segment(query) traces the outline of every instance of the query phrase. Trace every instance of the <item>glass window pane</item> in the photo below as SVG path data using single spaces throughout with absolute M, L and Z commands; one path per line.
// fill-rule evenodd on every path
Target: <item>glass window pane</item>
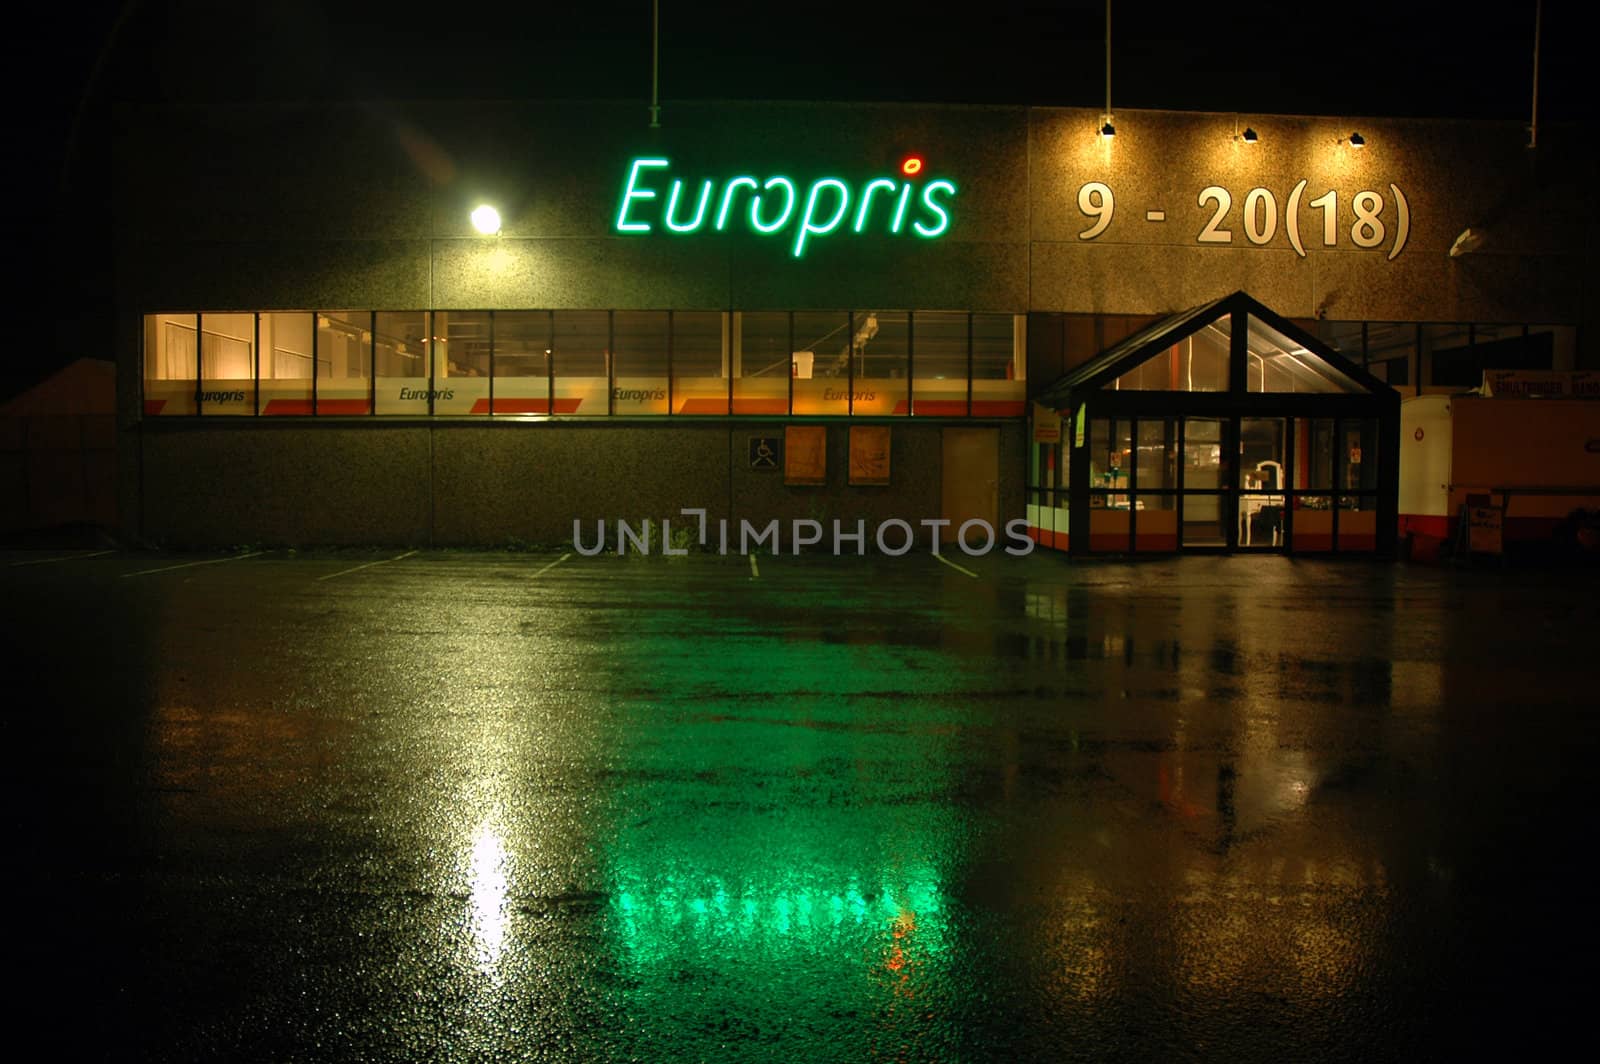
M 1186 547 L 1222 547 L 1226 545 L 1226 531 L 1221 516 L 1221 497 L 1214 494 L 1189 494 L 1181 497 L 1180 502 L 1182 545 Z
M 553 407 L 556 414 L 606 415 L 608 411 L 608 375 L 610 344 L 609 314 L 604 311 L 555 311 L 554 316 L 554 335 L 553 356 L 555 373 Z
M 1378 467 L 1378 419 L 1347 419 L 1340 422 L 1342 445 L 1335 457 L 1340 473 L 1341 491 L 1347 492 L 1376 493 L 1378 489 L 1377 475 Z M 1353 508 L 1368 509 L 1375 507 L 1375 497 L 1349 503 Z M 1341 498 L 1341 507 L 1346 504 Z
M 1377 473 L 1379 457 L 1377 453 L 1378 421 L 1372 418 L 1343 420 L 1339 423 L 1340 447 L 1334 458 L 1342 492 L 1337 497 L 1337 549 L 1341 551 L 1370 551 L 1376 548 Z
M 1425 384 L 1440 387 L 1476 387 L 1482 380 L 1473 356 L 1469 326 L 1464 323 L 1425 324 L 1422 328 L 1421 351 L 1428 375 L 1422 378 Z
M 429 395 L 429 364 L 431 345 L 427 311 L 389 311 L 377 313 L 377 327 L 374 339 L 376 366 L 376 413 L 382 415 L 426 415 L 430 412 Z
M 1329 418 L 1296 420 L 1296 466 L 1295 489 L 1328 492 L 1333 488 L 1334 421 Z
M 1184 470 L 1183 485 L 1186 490 L 1215 490 L 1221 487 L 1223 468 L 1222 450 L 1222 422 L 1216 419 L 1190 418 L 1184 421 L 1183 450 Z
M 673 412 L 679 414 L 711 414 L 724 415 L 728 413 L 728 316 L 719 312 L 672 312 Z
M 262 414 L 274 416 L 309 415 L 313 413 L 313 384 L 314 314 L 295 312 L 272 312 L 259 314 L 260 376 L 259 406 Z
M 1550 351 L 1550 368 L 1558 370 L 1571 370 L 1576 368 L 1577 329 L 1571 326 L 1531 325 L 1528 328 L 1530 344 L 1538 345 L 1541 350 L 1547 344 Z
M 1472 328 L 1471 348 L 1455 347 L 1447 349 L 1435 346 L 1431 354 L 1431 384 L 1465 389 L 1481 386 L 1485 372 L 1497 370 L 1547 370 L 1556 368 L 1555 335 L 1548 331 L 1525 331 L 1522 325 L 1477 325 Z
M 1388 384 L 1391 388 L 1409 384 L 1409 360 L 1404 357 L 1398 357 L 1387 361 L 1370 363 L 1367 368 L 1368 372 L 1381 381 Z
M 255 315 L 251 313 L 203 313 L 200 318 L 202 380 L 201 384 L 200 409 L 203 415 L 252 415 L 255 409 Z
M 668 411 L 668 314 L 664 311 L 618 311 L 613 314 L 614 375 L 613 410 L 617 415 L 665 415 Z
M 733 314 L 734 359 L 735 369 L 733 412 L 739 414 L 787 415 L 789 409 L 790 374 L 796 372 L 789 345 L 789 315 L 785 312 L 743 312 Z
M 1209 325 L 1123 374 L 1112 385 L 1114 390 L 1225 391 L 1228 387 L 1228 369 L 1230 353 L 1230 322 L 1225 318 Z
M 1132 423 L 1130 419 L 1091 418 L 1088 433 L 1091 505 L 1127 508 L 1132 448 Z
M 1317 322 L 1315 333 L 1323 341 L 1352 363 L 1362 366 L 1366 360 L 1364 345 L 1363 321 L 1325 321 Z
M 849 411 L 849 364 L 852 342 L 850 315 L 842 311 L 824 312 L 806 311 L 793 314 L 795 358 L 793 409 L 795 414 L 846 415 Z
M 198 315 L 155 314 L 144 317 L 144 414 L 149 415 L 191 415 L 196 413 Z
M 1368 371 L 1391 386 L 1406 385 L 1411 381 L 1410 368 L 1416 349 L 1417 326 L 1411 323 L 1383 322 L 1369 322 L 1367 329 L 1367 345 Z
M 973 374 L 973 415 L 978 416 L 1018 416 L 1025 412 L 1025 339 L 1026 319 L 1024 315 L 996 314 L 974 314 L 972 318 Z
M 498 414 L 547 414 L 549 410 L 549 377 L 551 346 L 551 314 L 547 311 L 498 311 L 493 314 L 494 336 L 493 380 L 494 384 L 493 413 Z
M 1248 320 L 1246 378 L 1248 391 L 1278 393 L 1356 393 L 1364 390 L 1360 385 L 1291 337 L 1260 321 L 1251 315 Z
M 489 387 L 491 330 L 490 313 L 486 311 L 436 311 L 433 316 L 435 352 L 433 413 L 437 415 L 487 414 L 489 410 Z M 319 383 L 319 413 L 322 412 Z
M 1286 421 L 1281 418 L 1242 418 L 1240 425 L 1240 497 L 1238 503 L 1238 544 L 1247 547 L 1276 547 L 1282 544 L 1284 502 Z
M 854 312 L 855 343 L 854 362 L 855 395 L 851 412 L 857 415 L 903 415 L 909 413 L 909 401 L 907 376 L 909 360 L 909 315 L 903 312 L 869 311 Z
M 368 311 L 327 311 L 317 315 L 316 355 L 318 366 L 316 386 L 316 411 L 318 415 L 358 415 L 370 412 L 371 316 Z M 267 350 L 265 336 L 263 332 L 262 350 Z
M 1176 442 L 1176 421 L 1170 418 L 1160 419 L 1141 418 L 1138 424 L 1138 449 L 1136 475 L 1136 485 L 1139 489 L 1172 490 L 1177 489 L 1176 468 L 1177 455 Z
M 1240 456 L 1241 490 L 1250 491 L 1277 492 L 1283 490 L 1285 482 L 1284 460 L 1286 431 L 1284 418 L 1243 418 L 1240 427 Z
M 920 415 L 949 416 L 967 414 L 969 323 L 966 313 L 936 311 L 916 311 L 912 316 L 913 412 Z

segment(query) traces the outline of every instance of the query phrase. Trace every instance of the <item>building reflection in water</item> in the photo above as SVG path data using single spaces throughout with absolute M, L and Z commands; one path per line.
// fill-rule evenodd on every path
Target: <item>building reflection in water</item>
M 337 955 L 378 995 L 393 989 L 445 1003 L 432 1018 L 439 1042 L 464 1044 L 512 1026 L 559 1040 L 577 1057 L 646 1056 L 660 1043 L 773 1037 L 775 1046 L 827 1045 L 836 1058 L 972 1056 L 961 1032 L 1026 1015 L 1034 1029 L 1119 1021 L 1118 1004 L 1156 997 L 1202 1011 L 1254 992 L 1315 1009 L 1357 988 L 1392 916 L 1391 883 L 1426 863 L 1389 820 L 1417 814 L 1392 787 L 1377 801 L 1364 782 L 1400 759 L 1426 760 L 1439 670 L 1393 654 L 1393 614 L 1371 614 L 1337 646 L 1317 639 L 1304 620 L 1242 609 L 1236 590 L 1166 600 L 1135 589 L 1016 583 L 909 618 L 857 590 L 856 629 L 833 631 L 831 614 L 726 616 L 693 599 L 641 614 L 427 598 L 425 632 L 368 632 L 369 674 L 313 711 L 216 704 L 221 669 L 157 678 L 151 770 L 166 831 L 189 827 L 275 832 L 360 911 Z M 394 687 L 389 676 L 457 670 L 463 682 L 446 691 Z M 297 895 L 282 894 L 280 914 L 293 925 Z

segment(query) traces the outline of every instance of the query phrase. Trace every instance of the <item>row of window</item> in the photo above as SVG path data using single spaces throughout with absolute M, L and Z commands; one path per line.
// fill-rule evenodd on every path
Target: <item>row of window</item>
M 1374 549 L 1379 488 L 1379 423 L 1376 418 L 1202 417 L 1090 418 L 1084 438 L 1088 461 L 1089 544 L 1091 550 L 1168 550 L 1189 547 L 1243 546 L 1268 548 L 1283 546 L 1290 526 L 1296 550 Z M 1034 445 L 1030 458 L 1027 518 L 1031 526 L 1054 536 L 1070 532 L 1071 452 L 1075 435 L 1068 426 L 1061 443 Z
M 1320 336 L 1348 357 L 1369 367 L 1370 372 L 1394 387 L 1407 388 L 1419 395 L 1425 390 L 1459 390 L 1479 387 L 1486 370 L 1542 370 L 1574 368 L 1576 356 L 1576 327 L 1533 324 L 1350 322 L 1319 322 Z
M 350 311 L 152 314 L 144 320 L 144 410 L 151 415 L 539 415 L 604 416 L 726 415 L 1021 416 L 1025 409 L 1025 315 L 939 311 Z
M 1411 392 L 1462 390 L 1480 386 L 1485 369 L 1574 369 L 1576 362 L 1577 329 L 1571 326 L 1540 324 L 1441 323 L 1303 320 L 1294 323 L 1392 387 Z M 1116 384 L 1117 388 L 1210 391 L 1227 390 L 1227 330 L 1214 325 L 1185 340 L 1169 359 L 1149 362 Z M 1336 378 L 1265 325 L 1251 321 L 1249 391 L 1340 391 Z M 1152 316 L 1061 314 L 1062 370 L 1087 361 L 1158 319 Z
M 1241 417 L 1236 420 L 1211 417 L 1089 417 L 1084 443 L 1088 451 L 1089 491 L 1123 501 L 1146 492 L 1202 491 L 1289 492 L 1372 494 L 1378 492 L 1378 419 L 1369 417 Z M 1030 467 L 1030 488 L 1068 488 L 1074 434 L 1068 419 L 1060 442 L 1035 444 Z M 1229 452 L 1237 454 L 1236 464 L 1229 465 Z

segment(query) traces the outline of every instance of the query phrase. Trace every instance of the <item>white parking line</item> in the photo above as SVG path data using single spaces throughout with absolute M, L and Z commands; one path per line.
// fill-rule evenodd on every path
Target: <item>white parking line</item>
M 122 578 L 160 573 L 179 569 L 241 560 L 261 555 L 265 551 L 258 551 L 224 558 L 206 560 L 161 567 L 122 574 Z
M 382 559 L 345 570 L 317 578 L 318 582 L 323 581 L 379 565 L 401 560 L 418 552 L 413 550 L 389 559 Z
M 962 566 L 950 561 L 941 554 L 935 554 L 934 557 L 947 566 L 970 577 L 975 579 L 980 578 L 978 574 Z
M 108 554 L 115 553 L 115 549 L 110 549 L 87 553 L 21 561 L 9 563 L 9 567 L 29 566 L 64 561 L 96 557 Z
M 532 574 L 531 579 L 539 576 L 565 561 L 571 556 L 570 552 L 562 554 L 556 561 L 551 562 Z
M 760 574 L 755 554 L 748 555 L 751 571 L 751 579 L 758 579 Z

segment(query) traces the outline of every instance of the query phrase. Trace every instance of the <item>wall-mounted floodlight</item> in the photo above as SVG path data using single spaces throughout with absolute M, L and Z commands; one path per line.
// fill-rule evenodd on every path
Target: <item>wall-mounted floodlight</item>
M 1258 135 L 1253 128 L 1247 127 L 1241 134 L 1242 141 L 1247 144 L 1256 144 L 1259 139 Z
M 1349 138 L 1349 143 L 1352 148 L 1359 149 L 1363 148 L 1366 142 L 1363 136 L 1358 132 L 1353 132 Z
M 499 233 L 501 228 L 501 220 L 499 212 L 492 206 L 485 204 L 477 207 L 472 211 L 470 217 L 473 225 L 477 232 L 483 235 L 495 235 Z

